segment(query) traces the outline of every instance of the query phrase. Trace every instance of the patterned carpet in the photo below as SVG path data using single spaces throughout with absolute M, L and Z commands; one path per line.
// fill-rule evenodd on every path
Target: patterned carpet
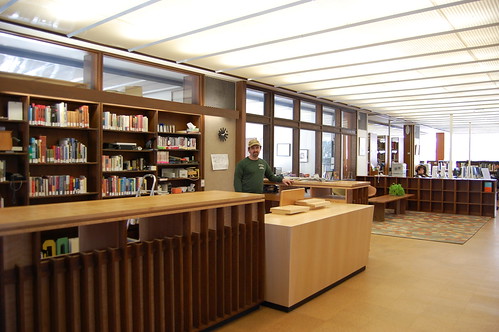
M 429 213 L 413 211 L 406 211 L 406 215 L 397 215 L 393 213 L 393 210 L 387 209 L 385 213 L 385 221 L 379 222 L 373 221 L 372 234 L 384 235 L 398 237 L 459 244 L 464 244 L 478 232 L 482 226 L 494 218 L 475 216 L 461 215 L 438 213 Z

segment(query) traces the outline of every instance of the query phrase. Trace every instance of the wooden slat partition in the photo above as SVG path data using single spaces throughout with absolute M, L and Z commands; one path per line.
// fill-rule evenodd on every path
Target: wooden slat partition
M 14 318 L 5 317 L 8 322 L 1 322 L 2 331 L 90 331 L 134 331 L 198 331 L 203 330 L 263 303 L 264 202 L 263 195 L 257 195 L 257 200 L 157 216 L 150 220 L 141 218 L 140 224 L 148 238 L 135 242 L 125 243 L 122 247 L 97 248 L 89 251 L 36 260 L 30 265 L 15 265 L 2 271 L 1 287 L 2 307 L 15 303 L 15 308 L 8 310 L 15 313 Z M 39 232 L 37 236 L 30 237 L 34 243 L 39 242 Z M 151 239 L 151 234 L 158 235 Z

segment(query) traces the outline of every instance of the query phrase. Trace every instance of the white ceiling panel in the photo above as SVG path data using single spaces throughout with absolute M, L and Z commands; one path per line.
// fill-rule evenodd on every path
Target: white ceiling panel
M 0 0 L 0 21 L 55 34 L 54 39 L 66 36 L 68 43 L 79 40 L 180 63 L 211 71 L 344 103 L 371 112 L 370 116 L 384 117 L 402 124 L 406 121 L 449 132 L 449 116 L 454 112 L 454 131 L 468 130 L 469 126 L 499 132 L 498 102 L 495 96 L 499 95 L 499 0 L 348 0 L 260 0 L 250 1 L 216 0 L 89 0 L 82 2 L 63 0 Z

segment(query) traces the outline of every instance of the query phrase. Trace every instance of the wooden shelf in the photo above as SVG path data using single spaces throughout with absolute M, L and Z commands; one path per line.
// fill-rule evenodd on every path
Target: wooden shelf
M 441 213 L 449 213 L 495 217 L 497 204 L 497 183 L 495 179 L 490 180 L 486 179 L 444 179 L 422 178 L 407 178 L 383 176 L 358 176 L 356 180 L 363 181 L 369 181 L 373 186 L 377 188 L 377 196 L 388 193 L 388 187 L 393 183 L 400 183 L 408 193 L 416 195 L 409 199 L 407 209 L 410 210 Z M 485 183 L 491 183 L 492 187 L 492 192 L 485 192 Z

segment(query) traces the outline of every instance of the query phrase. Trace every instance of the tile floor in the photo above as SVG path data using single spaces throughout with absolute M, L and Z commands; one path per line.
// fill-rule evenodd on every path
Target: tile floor
M 376 235 L 372 236 L 370 259 L 366 270 L 358 275 L 289 313 L 280 312 L 265 306 L 216 330 L 220 332 L 259 331 L 285 332 L 302 331 L 428 331 L 476 332 L 499 331 L 499 216 L 487 224 L 465 245 L 451 244 Z

